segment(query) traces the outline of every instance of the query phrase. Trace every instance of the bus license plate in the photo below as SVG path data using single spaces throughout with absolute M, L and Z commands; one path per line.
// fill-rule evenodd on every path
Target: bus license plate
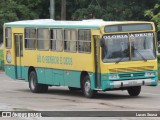
M 129 85 L 136 85 L 137 83 L 137 81 L 129 81 Z

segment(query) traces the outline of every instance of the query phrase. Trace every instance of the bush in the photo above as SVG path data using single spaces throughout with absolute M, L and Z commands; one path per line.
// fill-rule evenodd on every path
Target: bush
M 158 53 L 160 53 L 160 47 L 158 47 Z
M 159 64 L 160 62 L 160 55 L 157 55 L 157 58 Z M 159 67 L 160 67 L 160 66 L 159 65 Z
M 3 50 L 0 50 L 0 70 L 2 70 L 4 65 L 4 61 Z
M 3 50 L 0 50 L 0 61 L 3 61 L 4 59 Z

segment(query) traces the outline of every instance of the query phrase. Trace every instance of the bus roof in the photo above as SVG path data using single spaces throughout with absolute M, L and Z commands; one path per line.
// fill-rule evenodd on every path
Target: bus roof
M 88 29 L 95 28 L 97 29 L 101 27 L 101 26 L 108 25 L 122 24 L 131 23 L 145 23 L 143 22 L 145 21 L 104 21 L 100 19 L 83 20 L 81 21 L 58 21 L 51 19 L 39 19 L 35 20 L 28 20 L 20 21 L 10 22 L 3 24 L 7 27 L 35 27 L 40 28 L 38 27 L 45 28 L 81 28 Z M 150 22 L 145 22 L 146 23 L 152 23 Z

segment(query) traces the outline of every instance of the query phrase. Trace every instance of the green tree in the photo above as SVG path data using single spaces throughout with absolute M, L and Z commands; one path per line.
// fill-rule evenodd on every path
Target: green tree
M 19 9 L 20 7 L 23 8 L 23 6 L 18 6 L 16 2 L 12 0 L 3 0 L 0 5 L 0 29 L 1 27 L 0 32 L 0 39 L 2 42 L 2 37 L 3 33 L 1 32 L 3 32 L 2 27 L 3 29 L 3 24 L 6 22 L 12 21 L 19 20 L 18 17 L 17 11 L 18 13 L 22 13 L 21 12 L 23 9 L 20 11 Z
M 35 0 L 37 1 L 29 0 L 1 0 L 0 7 L 0 42 L 2 42 L 3 30 L 3 24 L 7 22 L 22 20 L 36 19 L 41 18 L 45 18 L 49 17 L 49 9 L 47 7 L 49 6 L 49 2 L 47 2 L 44 0 Z
M 94 18 L 97 19 L 101 19 L 109 21 L 132 20 L 151 20 L 156 22 L 158 26 L 158 30 L 160 30 L 159 22 L 159 6 L 160 0 L 67 0 L 66 9 L 67 7 L 67 20 L 75 20 L 90 19 Z M 0 7 L 0 41 L 2 41 L 2 32 L 3 24 L 7 22 L 22 20 L 35 19 L 42 19 L 49 18 L 49 7 L 50 1 L 48 0 L 1 0 Z M 55 0 L 55 18 L 56 20 L 60 20 L 61 12 L 61 0 Z M 145 17 L 144 15 L 145 12 Z
M 145 12 L 145 16 L 149 17 L 151 20 L 157 23 L 159 23 L 160 26 L 160 23 L 160 4 L 155 4 L 154 8 L 149 10 L 146 10 Z M 160 27 L 159 25 L 158 28 L 159 32 L 160 31 Z
M 160 38 L 160 1 L 156 4 L 155 5 L 152 9 L 150 9 L 145 11 L 145 16 L 149 18 L 150 20 L 154 21 L 157 27 L 158 37 L 159 40 Z
M 72 16 L 72 19 L 77 19 L 79 20 L 89 18 L 94 18 L 94 16 L 98 19 L 101 19 L 109 21 L 113 21 L 118 20 L 116 21 L 123 20 L 146 20 L 146 18 L 144 16 L 144 11 L 153 7 L 157 0 L 152 1 L 144 0 L 138 1 L 140 0 L 93 0 L 89 2 L 88 6 L 84 6 L 83 8 L 78 8 L 74 13 Z M 94 11 L 92 8 L 92 12 L 89 12 L 94 5 Z M 93 17 L 91 14 L 92 13 L 94 13 L 94 15 Z
M 46 18 L 49 18 L 49 5 L 50 1 L 48 0 L 13 0 L 16 1 L 18 5 L 24 5 L 28 11 L 26 16 L 29 17 L 30 17 L 30 19 Z

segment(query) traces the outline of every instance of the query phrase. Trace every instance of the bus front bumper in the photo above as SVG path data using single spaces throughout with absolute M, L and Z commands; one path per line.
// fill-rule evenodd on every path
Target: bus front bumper
M 135 80 L 127 80 L 113 81 L 105 81 L 107 82 L 103 83 L 102 88 L 102 90 L 110 89 L 114 89 L 127 87 L 136 86 L 144 86 L 142 85 L 147 86 L 156 86 L 158 84 L 157 80 L 151 79 L 137 79 Z
M 116 88 L 125 87 L 136 86 L 140 86 L 144 85 L 149 86 L 147 85 L 152 85 L 152 82 L 155 82 L 155 80 L 149 79 L 139 79 L 135 80 L 131 80 L 119 81 L 115 81 L 110 84 L 111 85 L 113 85 L 115 89 Z

